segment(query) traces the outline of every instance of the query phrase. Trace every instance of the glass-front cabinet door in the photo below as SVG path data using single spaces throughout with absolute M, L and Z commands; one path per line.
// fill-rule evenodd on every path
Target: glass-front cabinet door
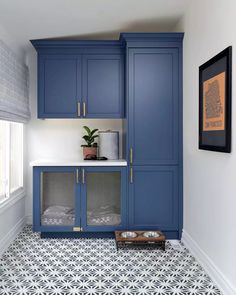
M 125 189 L 125 176 L 126 170 L 121 167 L 87 167 L 82 169 L 81 173 L 82 175 L 82 197 L 81 204 L 82 208 L 81 213 L 81 223 L 83 231 L 111 231 L 125 227 L 126 222 L 125 217 L 125 203 L 123 198 Z
M 33 204 L 38 208 L 34 208 L 34 225 L 39 226 L 41 231 L 70 231 L 80 227 L 80 202 L 76 196 L 79 195 L 78 173 L 78 169 L 71 167 L 38 167 L 36 170 L 36 180 L 35 182 L 38 186 L 38 190 L 34 192 L 39 194 L 37 199 L 39 204 Z

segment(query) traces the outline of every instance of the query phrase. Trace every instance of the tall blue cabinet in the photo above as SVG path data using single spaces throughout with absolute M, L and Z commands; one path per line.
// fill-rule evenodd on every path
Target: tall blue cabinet
M 145 33 L 136 34 L 132 33 L 123 33 L 122 37 L 126 48 L 126 75 L 127 141 L 126 148 L 129 167 L 129 185 L 128 189 L 129 197 L 129 229 L 163 229 L 169 238 L 180 238 L 182 231 L 182 42 L 183 34 Z
M 126 177 L 127 187 L 122 187 L 122 201 L 121 212 L 123 228 L 140 230 L 151 229 L 159 229 L 164 231 L 168 238 L 181 238 L 183 219 L 183 195 L 182 188 L 183 184 L 182 135 L 182 47 L 183 33 L 122 33 L 119 41 L 37 40 L 31 41 L 38 53 L 38 118 L 122 118 L 124 123 L 123 142 L 124 157 L 128 164 L 122 177 Z M 98 228 L 85 225 L 85 203 L 80 202 L 80 214 L 83 226 L 86 231 L 103 231 L 102 227 Z M 81 186 L 82 195 L 86 196 L 86 186 Z M 88 175 L 94 171 L 92 167 L 87 170 Z M 40 195 L 36 188 L 34 196 Z M 111 227 L 112 231 L 118 227 Z M 109 231 L 109 227 L 103 230 Z

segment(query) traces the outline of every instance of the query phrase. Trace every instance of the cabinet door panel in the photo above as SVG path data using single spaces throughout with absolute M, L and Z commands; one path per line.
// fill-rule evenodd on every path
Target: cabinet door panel
M 123 116 L 123 101 L 124 97 L 123 84 L 123 60 L 121 55 L 89 55 L 83 57 L 83 100 L 86 104 L 86 117 L 95 118 L 119 118 Z
M 135 165 L 175 164 L 178 162 L 178 49 L 146 49 L 131 49 L 129 55 L 129 103 L 128 107 L 129 111 L 129 144 L 133 149 L 133 160 Z
M 82 211 L 82 225 L 83 231 L 112 231 L 116 229 L 121 229 L 126 223 L 126 206 L 125 202 L 126 186 L 125 187 L 126 169 L 118 167 L 85 167 L 84 170 L 84 180 L 82 186 L 82 195 L 81 199 Z
M 147 167 L 145 166 L 135 166 L 133 169 L 133 182 L 129 187 L 130 191 L 129 210 L 129 223 L 131 228 L 140 229 L 178 230 L 178 192 L 177 171 L 177 167 L 172 167 L 160 166 L 156 167 L 152 166 Z
M 54 56 L 41 56 L 39 62 L 39 78 L 39 112 L 38 116 L 41 118 L 45 117 L 49 118 L 51 117 L 60 118 L 64 118 L 77 117 L 77 103 L 81 96 L 81 64 L 80 57 L 66 56 Z
M 72 167 L 38 167 L 34 169 L 34 230 L 47 231 L 72 231 L 74 226 L 80 226 L 80 188 L 76 181 L 76 170 Z

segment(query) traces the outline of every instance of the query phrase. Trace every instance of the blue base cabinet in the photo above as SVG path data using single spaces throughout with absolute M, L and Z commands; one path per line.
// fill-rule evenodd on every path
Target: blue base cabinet
M 135 166 L 129 168 L 133 170 L 132 183 L 130 184 L 129 203 L 129 225 L 130 229 L 144 230 L 148 229 L 153 230 L 160 229 L 164 231 L 178 231 L 179 226 L 178 221 L 178 168 L 174 166 Z
M 127 189 L 126 184 L 126 167 L 33 167 L 33 174 L 34 201 L 33 212 L 33 227 L 34 231 L 43 232 L 78 232 L 82 233 L 91 232 L 112 232 L 117 229 L 118 230 L 127 228 L 127 206 L 126 193 Z

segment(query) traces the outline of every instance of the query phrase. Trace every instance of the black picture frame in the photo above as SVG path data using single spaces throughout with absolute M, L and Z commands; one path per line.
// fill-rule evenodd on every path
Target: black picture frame
M 199 67 L 199 149 L 218 152 L 231 153 L 231 117 L 232 73 L 232 46 L 229 46 L 221 52 Z

